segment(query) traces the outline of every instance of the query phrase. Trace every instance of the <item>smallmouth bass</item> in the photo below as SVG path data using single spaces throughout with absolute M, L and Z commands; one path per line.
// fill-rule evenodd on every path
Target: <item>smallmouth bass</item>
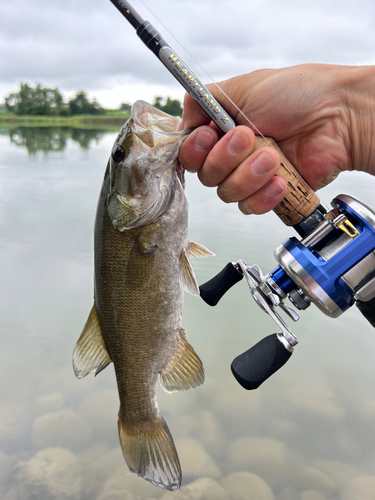
M 73 365 L 76 376 L 81 378 L 92 372 L 97 374 L 113 361 L 120 399 L 118 425 L 120 442 L 125 459 L 130 470 L 161 488 L 178 491 L 181 483 L 181 468 L 173 439 L 157 405 L 156 390 L 158 380 L 167 392 L 189 389 L 204 383 L 204 369 L 201 361 L 187 340 L 181 325 L 184 289 L 199 296 L 199 289 L 188 258 L 214 255 L 203 246 L 189 241 L 187 233 L 188 207 L 183 187 L 183 178 L 177 158 L 180 146 L 190 131 L 176 132 L 180 119 L 172 117 L 142 101 L 137 101 L 132 108 L 131 117 L 121 129 L 115 142 L 107 167 L 98 204 L 95 225 L 95 254 L 94 305 L 73 353 Z

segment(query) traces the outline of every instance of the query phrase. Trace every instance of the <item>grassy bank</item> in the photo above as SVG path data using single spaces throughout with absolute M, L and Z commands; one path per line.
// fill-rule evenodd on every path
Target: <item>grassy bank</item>
M 58 127 L 63 126 L 77 128 L 111 128 L 118 129 L 129 117 L 131 113 L 123 113 L 116 111 L 109 111 L 104 115 L 76 115 L 68 117 L 56 116 L 35 116 L 29 115 L 23 116 L 19 116 L 12 113 L 0 113 L 0 128 L 9 128 L 17 126 L 32 127 Z

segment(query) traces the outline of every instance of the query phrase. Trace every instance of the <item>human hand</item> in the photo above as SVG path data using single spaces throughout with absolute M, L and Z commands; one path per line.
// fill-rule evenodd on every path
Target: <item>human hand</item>
M 355 169 L 375 173 L 372 139 L 374 101 L 372 88 L 375 80 L 374 67 L 354 67 L 308 64 L 275 70 L 260 70 L 222 82 L 220 86 L 262 133 L 275 139 L 284 153 L 314 191 L 331 182 L 341 171 Z M 268 147 L 252 152 L 254 145 L 254 134 L 246 120 L 219 90 L 215 85 L 207 85 L 208 89 L 239 125 L 222 137 L 220 132 L 190 96 L 186 95 L 184 106 L 183 125 L 184 129 L 196 127 L 181 147 L 179 159 L 183 167 L 190 172 L 198 172 L 198 177 L 204 185 L 211 187 L 217 186 L 218 196 L 225 202 L 238 202 L 240 210 L 245 213 L 264 213 L 276 207 L 286 193 L 286 181 L 274 175 L 279 167 L 279 154 L 273 149 Z

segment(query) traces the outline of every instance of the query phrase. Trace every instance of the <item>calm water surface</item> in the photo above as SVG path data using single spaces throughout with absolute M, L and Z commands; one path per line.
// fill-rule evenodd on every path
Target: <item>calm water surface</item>
M 183 323 L 190 341 L 204 362 L 208 379 L 204 386 L 184 393 L 166 394 L 159 390 L 159 405 L 176 441 L 183 469 L 183 488 L 179 494 L 167 493 L 129 474 L 121 454 L 117 434 L 118 399 L 112 366 L 95 378 L 76 379 L 71 368 L 71 353 L 93 303 L 93 227 L 97 198 L 115 134 L 99 131 L 43 130 L 0 131 L 0 281 L 1 285 L 0 418 L 0 497 L 9 500 L 97 499 L 102 500 L 187 499 L 325 500 L 373 500 L 375 486 L 375 333 L 354 307 L 338 320 L 327 319 L 312 305 L 293 328 L 300 342 L 288 364 L 255 392 L 244 391 L 233 379 L 230 369 L 231 360 L 266 335 L 276 331 L 271 320 L 254 304 L 243 281 L 230 291 L 216 308 L 210 308 L 197 298 L 186 295 Z M 199 283 L 209 279 L 228 262 L 240 258 L 259 265 L 265 274 L 274 267 L 273 248 L 293 233 L 272 214 L 259 217 L 245 217 L 233 206 L 227 206 L 216 198 L 215 191 L 202 187 L 193 175 L 187 175 L 187 194 L 190 206 L 190 238 L 210 248 L 217 257 L 192 261 Z M 326 205 L 338 193 L 350 193 L 375 208 L 375 179 L 360 173 L 345 174 L 319 194 Z

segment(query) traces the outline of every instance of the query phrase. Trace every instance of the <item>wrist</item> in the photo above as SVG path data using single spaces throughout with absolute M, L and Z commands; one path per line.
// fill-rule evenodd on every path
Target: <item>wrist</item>
M 374 123 L 375 121 L 375 66 L 363 66 L 361 67 L 340 67 L 339 84 L 341 100 L 346 110 L 346 117 L 348 121 L 349 141 L 349 151 L 351 159 L 351 169 L 363 171 L 375 175 Z

